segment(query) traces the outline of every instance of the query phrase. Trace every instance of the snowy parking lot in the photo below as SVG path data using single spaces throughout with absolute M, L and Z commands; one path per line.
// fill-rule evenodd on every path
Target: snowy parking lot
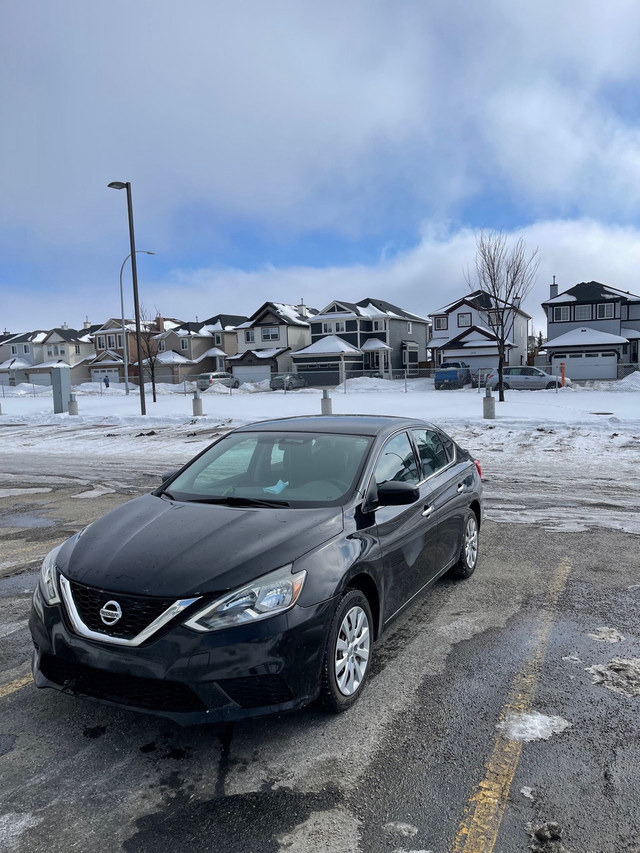
M 0 847 L 15 853 L 66 853 L 68 849 L 180 853 L 199 848 L 228 853 L 316 853 L 464 853 L 495 850 L 579 853 L 632 853 L 640 833 L 635 799 L 640 783 L 637 708 L 640 697 L 640 638 L 636 628 L 640 589 L 640 373 L 620 383 L 555 391 L 507 392 L 492 421 L 483 419 L 482 393 L 473 390 L 435 392 L 429 382 L 390 383 L 372 379 L 330 392 L 334 413 L 412 414 L 440 424 L 482 463 L 486 503 L 478 572 L 462 585 L 443 579 L 376 644 L 373 677 L 355 712 L 331 718 L 314 706 L 294 714 L 225 726 L 187 729 L 32 687 L 29 675 L 30 641 L 26 620 L 39 561 L 50 547 L 113 506 L 156 485 L 160 474 L 190 458 L 224 430 L 262 418 L 319 413 L 321 391 L 268 392 L 252 387 L 203 394 L 204 417 L 193 417 L 191 397 L 161 386 L 155 405 L 147 395 L 148 416 L 139 416 L 139 397 L 117 388 L 77 388 L 79 416 L 53 415 L 49 390 L 34 395 L 31 386 L 5 390 L 0 421 Z

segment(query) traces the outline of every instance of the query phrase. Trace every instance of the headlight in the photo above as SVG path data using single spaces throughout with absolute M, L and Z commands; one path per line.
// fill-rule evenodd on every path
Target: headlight
M 55 569 L 56 563 L 56 558 L 62 546 L 62 544 L 48 553 L 43 562 L 40 574 L 40 583 L 44 599 L 49 606 L 60 602 Z
M 283 612 L 293 606 L 300 595 L 306 576 L 306 571 L 291 574 L 292 565 L 288 565 L 258 579 L 218 599 L 185 622 L 186 626 L 194 630 L 202 632 L 212 631 L 258 621 Z

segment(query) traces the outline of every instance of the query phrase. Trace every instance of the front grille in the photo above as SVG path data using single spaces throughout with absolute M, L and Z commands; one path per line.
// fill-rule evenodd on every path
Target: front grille
M 279 675 L 267 675 L 218 680 L 217 684 L 231 699 L 243 708 L 250 708 L 281 704 L 292 699 L 291 690 Z
M 90 630 L 116 638 L 133 639 L 174 603 L 175 599 L 144 596 L 125 595 L 83 585 L 73 581 L 69 581 L 74 603 L 83 622 Z M 112 626 L 105 625 L 100 616 L 100 610 L 110 600 L 117 601 L 122 611 L 122 617 Z
M 171 712 L 200 712 L 206 710 L 206 706 L 189 687 L 182 683 L 145 678 L 96 669 L 74 661 L 69 661 L 44 653 L 40 659 L 40 669 L 46 678 L 56 684 L 72 692 L 137 708 Z

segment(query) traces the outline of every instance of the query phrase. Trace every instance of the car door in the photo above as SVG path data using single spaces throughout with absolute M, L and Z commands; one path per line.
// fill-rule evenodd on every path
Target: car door
M 420 457 L 423 473 L 426 478 L 425 483 L 430 489 L 430 504 L 434 509 L 438 524 L 438 539 L 436 565 L 434 573 L 436 574 L 455 562 L 460 552 L 466 512 L 469 505 L 468 494 L 474 483 L 474 477 L 468 461 L 457 459 L 455 445 L 449 437 L 437 430 L 430 428 L 411 430 Z
M 437 573 L 437 517 L 431 501 L 431 489 L 424 483 L 415 453 L 407 432 L 403 431 L 388 439 L 382 448 L 376 462 L 373 476 L 376 486 L 388 481 L 408 482 L 416 485 L 420 492 L 420 499 L 411 505 L 379 507 L 376 511 L 376 520 L 380 549 L 382 554 L 384 595 L 383 617 L 386 622 L 409 601 Z

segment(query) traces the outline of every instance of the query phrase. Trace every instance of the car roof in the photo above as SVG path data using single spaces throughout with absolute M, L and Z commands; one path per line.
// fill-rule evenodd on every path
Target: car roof
M 423 420 L 403 417 L 389 416 L 355 415 L 318 415 L 291 417 L 262 421 L 240 427 L 236 432 L 249 431 L 271 431 L 276 430 L 296 432 L 309 432 L 363 435 L 373 436 L 393 432 L 404 427 L 432 427 L 433 425 Z

